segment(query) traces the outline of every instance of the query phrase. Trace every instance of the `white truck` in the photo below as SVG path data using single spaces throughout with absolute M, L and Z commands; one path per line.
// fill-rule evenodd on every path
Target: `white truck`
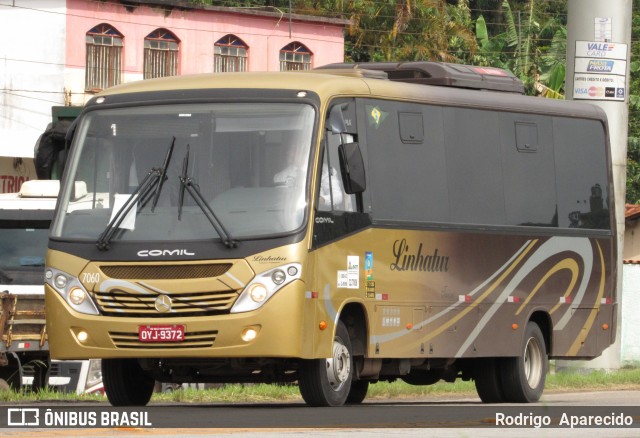
M 79 393 L 103 390 L 99 360 L 96 364 L 89 361 L 50 361 L 45 321 L 44 270 L 48 233 L 59 189 L 59 180 L 30 180 L 23 183 L 18 193 L 0 193 L 0 388 L 19 390 L 25 385 L 37 390 L 48 385 L 62 390 Z

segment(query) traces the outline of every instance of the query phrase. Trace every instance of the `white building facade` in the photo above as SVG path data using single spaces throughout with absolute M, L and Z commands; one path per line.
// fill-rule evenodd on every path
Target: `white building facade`
M 66 0 L 0 0 L 0 82 L 0 157 L 33 157 L 33 149 L 38 138 L 51 121 L 51 106 L 65 105 L 64 85 L 66 21 Z M 0 168 L 0 193 L 2 189 L 2 176 L 7 169 Z

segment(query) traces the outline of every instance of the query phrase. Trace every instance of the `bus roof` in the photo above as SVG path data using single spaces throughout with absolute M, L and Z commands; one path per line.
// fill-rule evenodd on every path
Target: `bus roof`
M 527 113 L 535 113 L 596 119 L 606 122 L 606 113 L 597 106 L 588 103 L 526 96 L 512 92 L 477 90 L 452 86 L 404 82 L 388 79 L 383 71 L 371 71 L 366 69 L 338 67 L 305 71 L 271 72 L 217 73 L 178 76 L 137 81 L 116 86 L 103 91 L 92 99 L 87 106 L 94 104 L 98 98 L 131 93 L 144 93 L 137 96 L 141 102 L 147 99 L 152 100 L 164 92 L 179 90 L 253 89 L 258 90 L 286 90 L 309 91 L 316 93 L 324 103 L 335 97 L 355 96 L 422 102 L 448 106 L 459 106 Z

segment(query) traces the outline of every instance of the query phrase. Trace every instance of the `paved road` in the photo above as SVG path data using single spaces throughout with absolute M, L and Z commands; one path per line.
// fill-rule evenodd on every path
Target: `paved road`
M 91 436 L 178 437 L 211 435 L 255 438 L 267 436 L 284 436 L 288 438 L 311 437 L 327 438 L 340 436 L 359 437 L 487 437 L 500 436 L 521 437 L 562 436 L 586 438 L 591 437 L 640 437 L 640 391 L 613 391 L 606 392 L 547 394 L 539 403 L 527 405 L 482 405 L 477 398 L 450 400 L 421 400 L 382 402 L 369 402 L 362 405 L 339 408 L 311 408 L 298 403 L 243 404 L 239 405 L 203 404 L 174 404 L 154 405 L 144 409 L 145 419 L 152 426 L 138 427 L 127 426 L 92 429 L 46 428 L 0 428 L 0 437 L 55 436 L 87 437 Z M 86 417 L 92 412 L 98 423 L 103 411 L 114 411 L 106 405 L 93 403 L 60 403 L 49 405 L 30 403 L 18 408 L 39 409 L 41 420 L 48 407 L 66 422 L 70 411 Z M 549 421 L 556 425 L 564 416 L 570 421 L 588 419 L 590 415 L 616 421 L 633 421 L 634 428 L 580 429 L 561 428 L 539 429 L 531 423 Z M 8 409 L 16 409 L 16 405 L 0 404 L 0 418 L 6 425 Z M 499 427 L 494 426 L 499 416 L 506 425 Z M 138 410 L 128 410 L 129 419 Z M 528 422 L 523 427 L 517 422 Z

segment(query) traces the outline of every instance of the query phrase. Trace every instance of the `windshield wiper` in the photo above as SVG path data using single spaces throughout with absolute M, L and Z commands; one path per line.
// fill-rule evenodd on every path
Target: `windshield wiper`
M 229 248 L 236 248 L 238 244 L 231 236 L 222 223 L 215 214 L 211 207 L 202 195 L 199 188 L 187 174 L 188 170 L 189 152 L 189 145 L 187 149 L 183 163 L 182 175 L 179 177 L 181 185 L 181 189 L 179 199 L 179 205 L 178 218 L 181 219 L 183 202 L 184 202 L 184 190 L 188 192 L 202 211 L 220 237 L 223 243 Z
M 158 183 L 156 189 L 151 209 L 152 213 L 154 211 L 158 201 L 165 179 L 167 179 L 166 174 L 169 163 L 171 159 L 172 154 L 175 144 L 176 139 L 174 136 L 171 145 L 165 157 L 165 160 L 161 169 L 160 178 Z
M 140 207 L 139 212 L 149 202 L 151 193 L 155 187 L 154 201 L 152 205 L 152 212 L 157 203 L 163 183 L 166 178 L 166 173 L 175 144 L 175 136 L 164 159 L 163 168 L 152 168 L 123 205 L 116 213 L 106 227 L 97 240 L 96 245 L 99 250 L 108 250 L 110 242 L 124 220 L 133 207 L 136 205 L 138 198 L 140 199 Z
M 184 195 L 186 186 L 183 182 L 183 179 L 185 179 L 188 172 L 189 154 L 190 149 L 190 145 L 188 143 L 186 147 L 186 152 L 185 156 L 183 160 L 183 164 L 182 173 L 180 177 L 181 186 L 179 194 L 178 216 L 178 220 L 181 220 L 182 215 L 182 211 L 184 200 Z

